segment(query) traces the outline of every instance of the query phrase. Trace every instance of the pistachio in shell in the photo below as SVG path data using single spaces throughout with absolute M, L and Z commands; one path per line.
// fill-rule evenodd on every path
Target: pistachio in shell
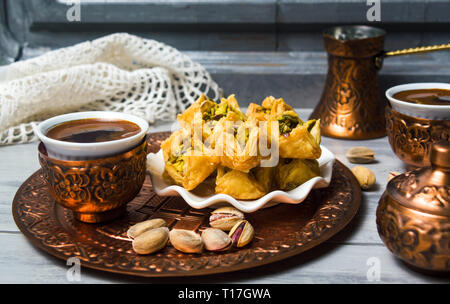
M 388 181 L 389 181 L 395 177 L 403 173 L 396 171 L 391 171 L 390 173 L 389 171 L 388 177 Z
M 368 190 L 374 185 L 376 181 L 376 177 L 373 171 L 363 166 L 355 166 L 352 170 L 352 172 L 358 181 L 360 185 L 363 190 Z
M 169 236 L 170 242 L 174 248 L 182 252 L 187 253 L 201 253 L 203 249 L 203 242 L 201 236 L 194 232 L 195 231 L 180 229 L 174 229 L 170 231 Z
M 157 228 L 166 226 L 166 222 L 163 219 L 157 218 L 153 219 L 147 220 L 146 221 L 140 222 L 130 227 L 127 232 L 127 236 L 132 239 L 136 238 L 138 236 L 144 232 L 150 230 Z
M 228 231 L 239 221 L 244 219 L 244 214 L 240 211 L 232 207 L 227 206 L 227 207 L 218 208 L 212 212 L 209 219 L 209 223 L 211 227 L 219 229 L 224 231 Z
M 246 220 L 242 220 L 238 222 L 237 222 L 234 227 L 230 230 L 229 235 L 232 240 L 233 245 L 237 247 L 242 247 L 246 245 L 253 239 L 254 233 L 254 229 L 250 223 Z
M 370 163 L 374 161 L 375 152 L 371 149 L 367 147 L 361 146 L 356 146 L 349 149 L 346 154 L 347 159 L 352 163 L 362 164 L 365 163 Z
M 230 237 L 223 231 L 219 229 L 213 228 L 208 228 L 203 231 L 201 236 L 206 250 L 213 251 L 224 251 L 228 249 L 232 246 L 232 241 Z
M 139 254 L 148 254 L 156 252 L 165 247 L 169 238 L 169 229 L 166 227 L 160 227 L 154 229 L 145 231 L 136 237 L 132 242 L 132 246 L 134 251 Z

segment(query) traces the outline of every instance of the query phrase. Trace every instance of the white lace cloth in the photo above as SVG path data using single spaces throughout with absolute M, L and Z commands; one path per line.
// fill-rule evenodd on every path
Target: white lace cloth
M 193 61 L 187 56 L 173 48 L 157 41 L 142 38 L 124 33 L 118 33 L 91 41 L 52 51 L 36 58 L 14 63 L 0 68 L 0 145 L 23 143 L 37 140 L 33 130 L 38 122 L 55 115 L 76 111 L 95 110 L 120 111 L 139 116 L 153 124 L 156 120 L 173 120 L 177 112 L 183 111 L 203 93 L 212 98 L 219 98 L 220 90 L 207 71 L 199 64 Z

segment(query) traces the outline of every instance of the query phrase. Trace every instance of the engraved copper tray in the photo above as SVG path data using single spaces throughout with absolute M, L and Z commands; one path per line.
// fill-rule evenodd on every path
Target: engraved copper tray
M 326 189 L 313 190 L 305 201 L 298 205 L 282 204 L 245 215 L 253 225 L 256 233 L 252 242 L 246 247 L 221 253 L 183 254 L 169 246 L 157 253 L 149 255 L 138 255 L 133 252 L 130 241 L 126 238 L 126 231 L 131 224 L 153 217 L 164 218 L 171 227 L 202 231 L 207 225 L 211 209 L 196 210 L 191 208 L 179 197 L 160 197 L 153 192 L 150 180 L 147 176 L 142 189 L 136 198 L 127 205 L 127 214 L 121 218 L 105 224 L 85 224 L 76 220 L 71 211 L 57 204 L 51 197 L 40 169 L 27 179 L 19 189 L 13 201 L 12 210 L 16 224 L 25 236 L 34 244 L 53 256 L 65 260 L 71 257 L 79 257 L 82 266 L 110 272 L 148 277 L 189 276 L 212 274 L 240 270 L 258 266 L 284 259 L 305 251 L 327 240 L 348 224 L 358 210 L 361 199 L 361 190 L 351 172 L 340 162 L 336 160 L 331 183 Z M 159 148 L 160 141 L 169 135 L 169 132 L 151 134 L 149 143 L 151 151 L 156 152 Z

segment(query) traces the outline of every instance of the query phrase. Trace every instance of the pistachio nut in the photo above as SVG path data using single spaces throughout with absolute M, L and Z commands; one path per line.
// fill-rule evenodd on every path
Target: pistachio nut
M 244 214 L 238 210 L 232 207 L 223 207 L 217 209 L 212 212 L 209 221 L 210 226 L 221 230 L 228 231 L 239 221 L 244 219 Z
M 166 222 L 163 219 L 157 218 L 153 219 L 140 222 L 130 227 L 127 232 L 127 236 L 132 239 L 136 238 L 138 236 L 144 232 L 150 230 L 157 228 L 166 226 Z
M 248 244 L 252 239 L 254 235 L 254 229 L 250 223 L 246 220 L 242 220 L 238 222 L 237 222 L 229 232 L 229 236 L 232 240 L 233 244 L 238 247 L 242 247 Z
M 365 167 L 361 166 L 355 166 L 352 170 L 353 173 L 357 179 L 362 189 L 367 190 L 371 188 L 374 184 L 376 182 L 376 178 L 374 172 L 371 170 Z
M 348 150 L 346 154 L 347 159 L 352 163 L 356 163 L 361 164 L 366 163 L 370 163 L 374 161 L 375 152 L 369 148 L 367 147 L 361 146 L 357 146 Z
M 166 227 L 160 227 L 154 229 L 145 231 L 136 237 L 132 242 L 132 246 L 134 251 L 139 254 L 149 254 L 157 251 L 165 247 L 169 238 L 169 229 Z
M 396 171 L 391 171 L 390 173 L 389 171 L 388 177 L 388 181 L 389 181 L 395 177 L 403 173 Z
M 210 251 L 224 251 L 230 248 L 232 244 L 232 241 L 230 237 L 223 231 L 219 229 L 213 228 L 206 228 L 202 233 L 201 237 L 203 241 L 205 248 Z
M 193 231 L 189 230 L 177 229 L 172 229 L 169 234 L 170 241 L 174 248 L 182 252 L 189 253 L 198 253 L 202 252 L 203 248 L 203 244 L 201 236 Z

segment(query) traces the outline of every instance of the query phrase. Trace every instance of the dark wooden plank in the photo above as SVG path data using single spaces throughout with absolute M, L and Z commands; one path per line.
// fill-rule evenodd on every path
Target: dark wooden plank
M 367 12 L 372 5 L 368 5 L 366 0 L 327 0 L 323 1 L 299 0 L 279 0 L 278 22 L 284 24 L 321 24 L 344 23 L 348 24 L 357 23 L 368 23 Z M 434 6 L 437 1 L 409 0 L 407 1 L 384 0 L 380 2 L 381 4 L 381 21 L 384 23 L 425 23 L 425 9 L 427 6 L 426 1 L 429 7 Z M 447 22 L 450 20 L 447 15 Z
M 273 24 L 275 20 L 276 0 L 243 0 L 206 1 L 182 0 L 174 1 L 146 0 L 144 1 L 81 1 L 81 23 L 97 24 L 108 23 L 157 24 L 251 24 Z M 42 27 L 49 26 L 53 23 L 60 24 L 67 24 L 71 22 L 66 19 L 66 12 L 72 5 L 63 4 L 67 1 L 32 0 L 29 5 L 33 17 L 32 21 L 34 27 Z M 81 24 L 74 22 L 74 26 Z
M 63 0 L 4 0 L 8 5 L 8 23 L 15 38 L 22 43 L 35 47 L 61 47 L 115 32 L 130 32 L 165 42 L 182 50 L 251 51 L 319 51 L 323 49 L 321 34 L 323 29 L 337 24 L 362 23 L 385 28 L 388 32 L 386 47 L 390 49 L 404 47 L 411 47 L 432 43 L 444 43 L 450 39 L 450 17 L 447 13 L 450 4 L 442 0 L 408 0 L 404 1 L 390 0 L 383 0 L 381 7 L 381 22 L 369 22 L 365 16 L 369 7 L 366 1 L 360 0 L 279 0 L 247 0 L 243 1 L 235 0 L 216 1 L 212 0 L 175 0 L 171 1 L 155 0 L 129 1 L 81 1 L 81 22 L 69 22 L 65 16 L 70 6 L 66 5 Z
M 8 28 L 7 17 L 6 0 L 0 0 L 0 65 L 7 64 L 13 62 L 19 55 L 20 50 L 20 46 L 18 42 L 13 38 Z
M 135 2 L 117 1 L 105 3 L 101 2 L 86 2 L 81 4 L 81 22 L 69 22 L 66 17 L 67 10 L 71 7 L 61 2 L 50 0 L 5 0 L 8 4 L 8 22 L 13 32 L 22 43 L 35 47 L 49 47 L 53 48 L 62 47 L 89 40 L 115 32 L 126 32 L 161 41 L 183 50 L 243 50 L 254 49 L 264 51 L 273 51 L 276 47 L 275 22 L 275 0 L 266 0 L 262 1 L 250 0 L 243 1 L 231 0 L 222 2 L 212 1 L 172 1 L 168 2 L 156 0 Z

